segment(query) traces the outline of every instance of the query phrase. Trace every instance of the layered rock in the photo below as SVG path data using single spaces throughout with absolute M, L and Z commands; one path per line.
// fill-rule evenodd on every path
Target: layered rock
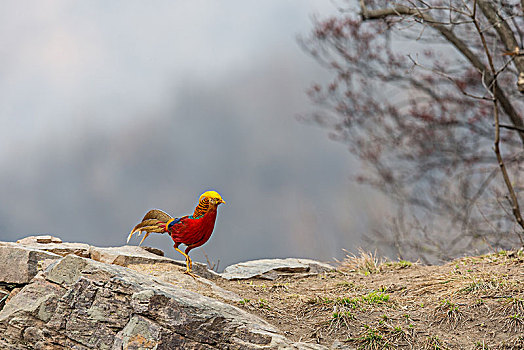
M 44 251 L 32 249 L 12 244 L 5 243 L 0 246 L 0 261 L 2 268 L 0 268 L 0 282 L 11 284 L 25 284 L 30 282 L 37 273 L 38 270 L 42 269 L 44 265 L 61 258 L 59 255 Z
M 195 280 L 182 273 L 184 268 L 181 263 L 137 247 L 96 248 L 88 247 L 87 251 L 71 249 L 67 254 L 57 246 L 64 245 L 52 237 L 41 238 L 35 237 L 15 243 L 0 243 L 0 263 L 9 268 L 0 269 L 0 349 L 7 349 L 326 349 L 321 346 L 302 343 L 295 343 L 285 338 L 278 329 L 258 317 L 227 303 L 238 298 L 234 293 L 226 291 L 215 285 L 212 279 L 223 278 L 212 272 L 207 272 L 211 279 L 201 278 Z M 300 263 L 309 267 L 298 268 L 295 260 L 286 271 L 279 260 L 277 273 L 313 273 L 310 261 Z M 41 245 L 62 252 L 66 257 L 45 250 L 37 249 Z
M 69 255 L 42 273 L 18 293 L 0 312 L 0 321 L 4 346 L 17 343 L 20 349 L 41 348 L 73 348 L 118 349 L 131 347 L 175 349 L 180 348 L 269 348 L 288 344 L 278 331 L 264 321 L 235 307 L 189 291 L 156 281 L 147 276 L 119 266 L 105 264 L 73 255 Z
M 61 239 L 59 238 L 48 235 L 44 235 L 42 236 L 30 236 L 17 241 L 16 244 L 25 247 L 29 249 L 44 250 L 59 255 L 64 256 L 69 254 L 73 254 L 84 257 L 90 257 L 89 251 L 91 247 L 87 244 L 83 243 L 63 243 Z

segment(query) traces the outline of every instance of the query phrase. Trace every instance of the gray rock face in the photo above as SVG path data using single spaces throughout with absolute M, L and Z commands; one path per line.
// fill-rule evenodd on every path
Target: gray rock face
M 185 263 L 164 257 L 161 250 L 131 246 L 100 248 L 78 243 L 64 243 L 58 238 L 50 236 L 31 236 L 14 243 L 0 242 L 0 262 L 5 268 L 0 269 L 0 349 L 227 349 L 263 349 L 324 350 L 325 346 L 291 342 L 282 335 L 279 330 L 260 318 L 227 303 L 242 300 L 239 296 L 216 285 L 213 281 L 222 277 L 206 268 L 204 264 L 194 263 L 193 269 L 200 277 L 196 279 L 184 274 Z M 282 274 L 308 274 L 332 270 L 331 266 L 306 259 L 274 259 L 243 263 L 227 268 L 223 276 L 232 279 L 259 278 L 275 278 Z
M 185 267 L 179 266 L 176 264 L 156 263 L 158 264 L 134 264 L 129 266 L 131 269 L 155 278 L 157 280 L 169 283 L 177 287 L 197 292 L 197 293 L 216 298 L 229 302 L 239 302 L 244 299 L 234 293 L 220 287 L 211 280 L 204 278 L 199 278 L 195 279 L 188 275 L 183 273 L 185 271 Z
M 41 272 L 5 305 L 0 312 L 0 348 L 8 348 L 15 343 L 17 349 L 235 349 L 306 349 L 308 345 L 291 343 L 267 322 L 238 308 L 167 283 L 158 282 L 152 278 L 121 266 L 111 265 L 72 255 L 68 255 Z
M 0 281 L 5 283 L 20 284 L 25 284 L 30 282 L 30 281 L 37 273 L 41 269 L 50 262 L 61 258 L 59 255 L 40 250 L 26 248 L 15 244 L 3 243 L 0 247 L 0 270 Z
M 240 263 L 226 267 L 221 277 L 231 280 L 237 280 L 254 278 L 258 278 L 272 280 L 276 279 L 279 275 L 298 274 L 320 273 L 335 270 L 331 265 L 308 259 L 288 258 L 286 259 L 264 259 L 256 260 Z

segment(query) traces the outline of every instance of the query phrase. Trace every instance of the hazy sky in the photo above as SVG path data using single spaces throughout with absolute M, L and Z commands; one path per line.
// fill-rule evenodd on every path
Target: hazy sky
M 313 81 L 326 81 L 331 76 L 298 47 L 296 35 L 307 35 L 313 26 L 312 16 L 324 17 L 337 12 L 332 2 L 324 0 L 224 1 L 151 1 L 63 1 L 5 2 L 0 18 L 0 102 L 2 127 L 0 133 L 0 240 L 13 240 L 36 233 L 54 234 L 66 241 L 79 241 L 101 246 L 123 245 L 128 232 L 149 208 L 160 208 L 176 216 L 190 214 L 203 190 L 217 189 L 228 203 L 220 207 L 215 232 L 204 248 L 211 261 L 220 260 L 221 267 L 239 261 L 264 257 L 305 256 L 325 260 L 343 256 L 341 248 L 355 250 L 360 238 L 384 212 L 368 191 L 352 184 L 349 178 L 356 166 L 345 147 L 328 139 L 326 130 L 297 121 L 297 117 L 315 110 L 304 93 Z M 168 236 L 150 237 L 147 244 L 161 248 L 170 256 L 178 257 Z M 199 261 L 206 261 L 200 248 L 191 254 Z

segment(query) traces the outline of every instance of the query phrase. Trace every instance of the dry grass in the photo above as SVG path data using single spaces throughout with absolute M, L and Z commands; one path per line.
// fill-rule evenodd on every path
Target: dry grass
M 377 253 L 367 252 L 359 248 L 359 256 L 355 255 L 344 250 L 347 253 L 345 259 L 341 262 L 339 267 L 340 271 L 355 272 L 367 275 L 369 274 L 380 273 L 380 268 L 384 261 L 378 258 L 376 254 Z
M 459 308 L 459 306 L 453 303 L 446 299 L 444 299 L 435 309 L 434 315 L 434 319 L 433 324 L 437 323 L 440 325 L 446 324 L 451 326 L 456 327 L 459 322 L 463 321 L 464 318 L 463 313 Z
M 336 340 L 361 349 L 522 349 L 524 326 L 524 252 L 502 252 L 482 256 L 462 258 L 441 266 L 427 266 L 406 262 L 390 262 L 380 259 L 374 254 L 361 251 L 358 257 L 349 255 L 341 262 L 338 271 L 317 276 L 283 277 L 275 281 L 254 280 L 229 282 L 219 281 L 220 286 L 237 294 L 245 300 L 235 304 L 262 317 L 282 330 L 285 335 L 293 340 L 324 344 L 330 346 Z
M 418 262 L 412 262 L 404 260 L 392 261 L 378 257 L 376 252 L 366 252 L 360 247 L 358 255 L 343 250 L 347 253 L 345 257 L 339 264 L 339 271 L 346 272 L 354 272 L 366 275 L 379 273 L 388 270 L 397 270 L 412 267 L 410 266 L 418 265 Z
M 360 334 L 356 337 L 348 339 L 350 340 L 348 341 L 356 345 L 361 349 L 367 349 L 371 350 L 386 349 L 391 348 L 391 344 L 389 343 L 384 335 L 379 329 L 365 325 L 362 330 Z

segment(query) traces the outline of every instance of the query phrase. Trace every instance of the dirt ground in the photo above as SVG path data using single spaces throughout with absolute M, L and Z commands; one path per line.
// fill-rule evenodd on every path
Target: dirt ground
M 216 281 L 219 286 L 235 293 L 244 299 L 234 304 L 263 318 L 283 331 L 288 338 L 298 341 L 318 343 L 330 346 L 337 340 L 359 349 L 524 349 L 524 251 L 503 252 L 476 257 L 465 257 L 441 266 L 425 266 L 404 261 L 379 263 L 370 253 L 346 259 L 336 271 L 320 275 L 284 276 L 276 280 Z

